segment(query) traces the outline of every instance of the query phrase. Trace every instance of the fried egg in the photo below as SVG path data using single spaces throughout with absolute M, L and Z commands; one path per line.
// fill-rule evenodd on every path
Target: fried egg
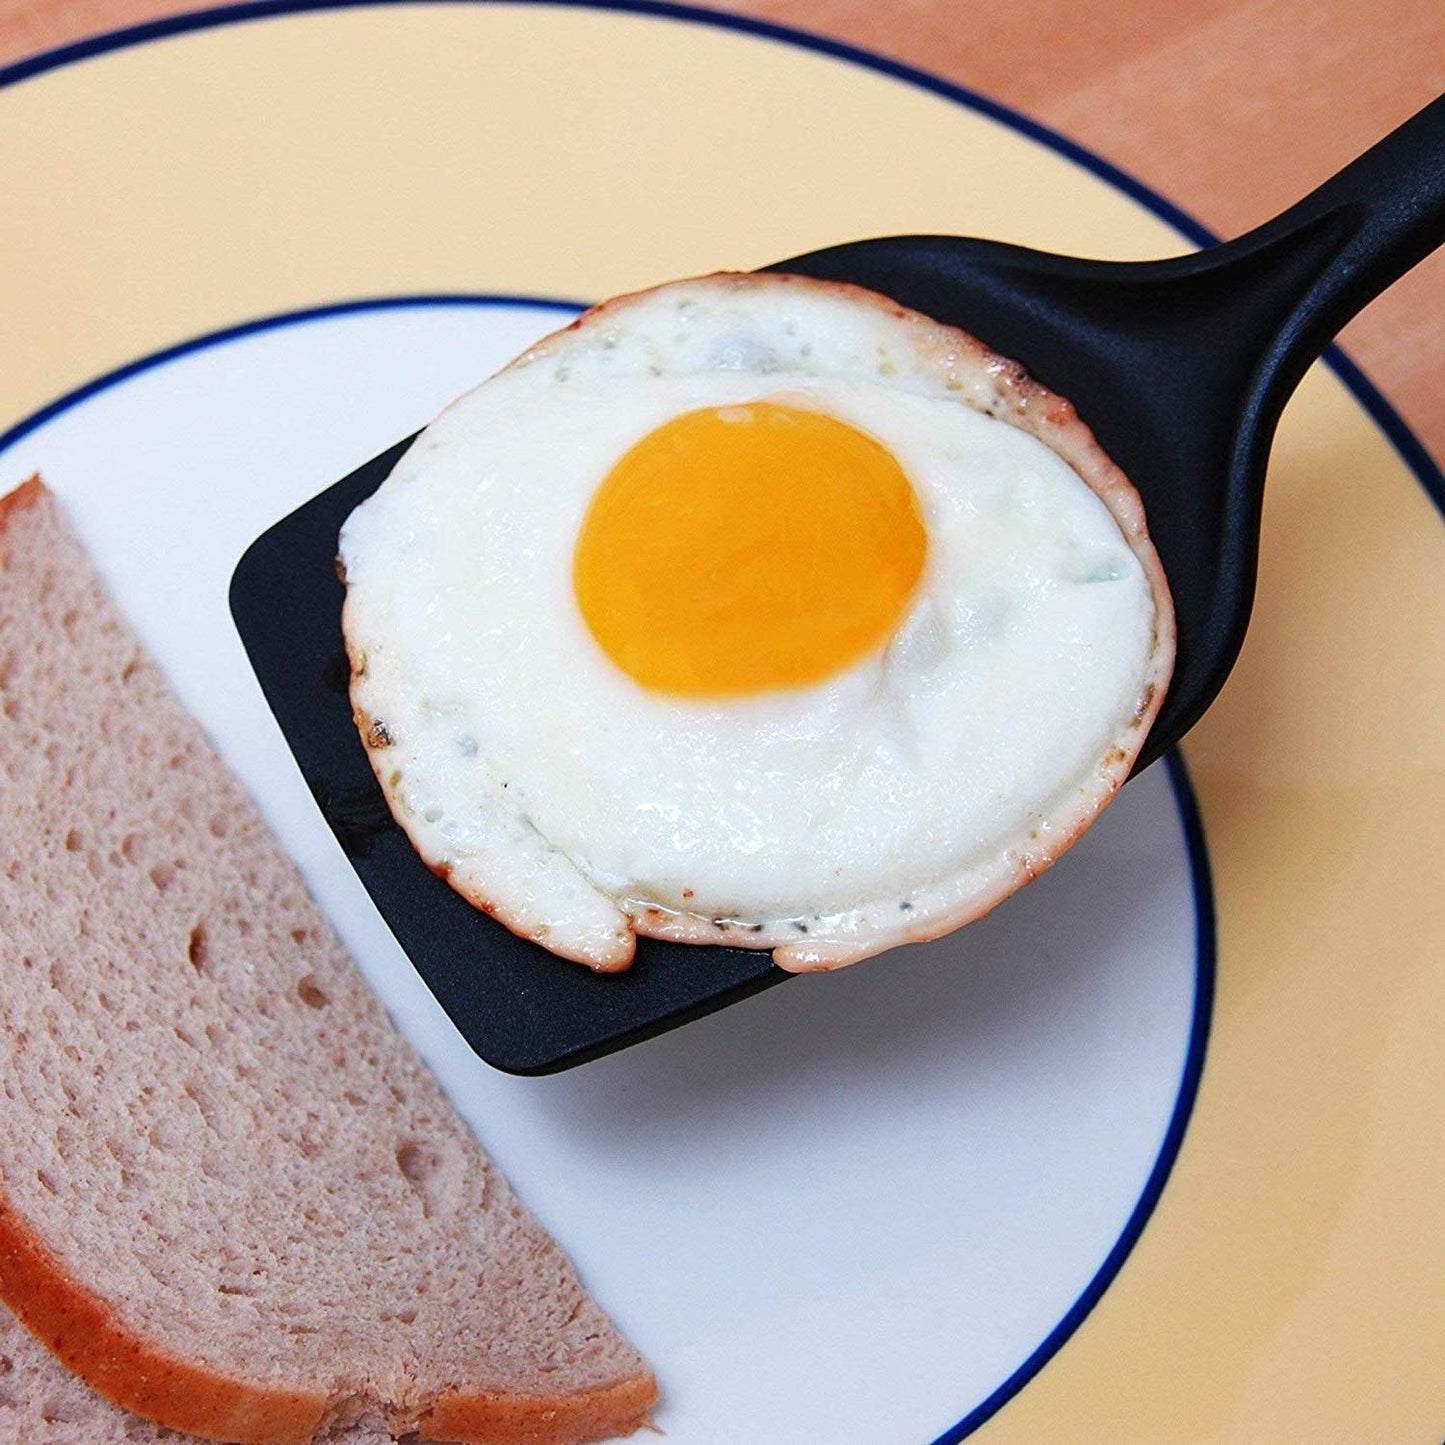
M 456 402 L 425 430 L 341 532 L 345 631 L 357 725 L 392 811 L 425 861 L 471 902 L 555 953 L 605 972 L 627 967 L 638 935 L 771 949 L 778 965 L 796 971 L 836 967 L 975 919 L 1052 863 L 1097 815 L 1127 775 L 1163 697 L 1173 659 L 1173 611 L 1137 495 L 1067 404 L 970 337 L 861 289 L 788 276 L 723 274 L 659 287 L 595 307 Z

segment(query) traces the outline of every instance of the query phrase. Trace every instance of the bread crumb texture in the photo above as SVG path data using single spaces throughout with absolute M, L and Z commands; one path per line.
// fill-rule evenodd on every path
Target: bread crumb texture
M 565 1256 L 518 1202 L 364 984 L 249 801 L 109 601 L 47 490 L 32 482 L 0 504 L 0 1004 L 8 1046 L 0 1057 L 0 1296 L 58 1357 L 113 1401 L 207 1438 L 241 1441 L 382 1440 L 420 1430 L 424 1439 L 519 1442 L 584 1441 L 627 1432 L 644 1421 L 656 1389 L 642 1361 L 582 1289 Z M 0 1336 L 0 1442 L 145 1441 L 183 1438 L 115 1409 L 58 1368 L 7 1318 Z

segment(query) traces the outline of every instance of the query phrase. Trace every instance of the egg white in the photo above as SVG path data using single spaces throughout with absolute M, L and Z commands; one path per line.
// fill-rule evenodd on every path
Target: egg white
M 601 308 L 455 403 L 412 446 L 383 487 L 347 520 L 340 549 L 348 590 L 344 617 L 359 724 L 391 806 L 423 856 L 466 896 L 553 951 L 603 969 L 626 966 L 636 933 L 772 947 L 784 967 L 834 966 L 973 917 L 1053 860 L 1119 784 L 1162 694 L 1170 652 L 1166 596 L 1131 493 L 1091 488 L 1071 463 L 1018 422 L 1083 431 L 1067 410 L 966 338 L 860 293 L 781 277 L 719 277 L 665 287 Z M 918 496 L 929 543 L 924 573 L 903 623 L 883 647 L 825 683 L 752 697 L 703 700 L 653 694 L 616 668 L 591 637 L 572 592 L 572 553 L 590 500 L 616 460 L 647 433 L 685 411 L 768 400 L 823 411 L 874 437 L 897 458 Z

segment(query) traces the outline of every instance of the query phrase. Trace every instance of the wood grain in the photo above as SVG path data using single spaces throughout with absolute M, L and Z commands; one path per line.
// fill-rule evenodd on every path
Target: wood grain
M 1381 0 L 1368 7 L 1351 0 L 1190 0 L 1189 4 L 1082 5 L 1073 0 L 716 0 L 716 8 L 754 15 L 847 40 L 979 90 L 1063 131 L 1147 183 L 1218 233 L 1235 234 L 1291 202 L 1445 89 L 1445 5 L 1439 0 Z M 1365 311 L 1341 338 L 1346 348 L 1405 417 L 1438 460 L 1445 454 L 1445 259 L 1434 255 Z M 107 29 L 205 6 L 195 0 L 0 0 L 0 64 Z

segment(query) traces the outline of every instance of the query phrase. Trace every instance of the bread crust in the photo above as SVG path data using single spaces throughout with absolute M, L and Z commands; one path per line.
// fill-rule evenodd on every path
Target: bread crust
M 649 1412 L 658 1395 L 654 1379 L 649 1375 L 576 1395 L 556 1397 L 538 1397 L 459 1392 L 439 1399 L 422 1416 L 416 1426 L 422 1438 L 468 1445 L 575 1445 L 625 1435 L 650 1422 Z
M 39 476 L 35 474 L 0 498 L 0 531 L 9 524 L 14 513 L 33 505 L 51 494 Z
M 168 1428 L 235 1445 L 306 1445 L 355 1399 L 333 1397 L 325 1390 L 286 1387 L 230 1376 L 211 1366 L 195 1364 L 158 1345 L 125 1321 L 121 1308 L 84 1287 L 12 1203 L 4 1172 L 14 1161 L 0 1160 L 0 1300 L 54 1356 L 106 1400 Z M 469 1445 L 573 1445 L 629 1433 L 645 1422 L 658 1393 L 655 1378 L 644 1369 L 606 1386 L 559 1396 L 517 1395 L 478 1390 L 448 1393 L 401 1407 L 379 1399 L 373 1403 L 393 1431 Z M 54 497 L 37 476 L 0 498 L 0 536 L 27 509 Z

